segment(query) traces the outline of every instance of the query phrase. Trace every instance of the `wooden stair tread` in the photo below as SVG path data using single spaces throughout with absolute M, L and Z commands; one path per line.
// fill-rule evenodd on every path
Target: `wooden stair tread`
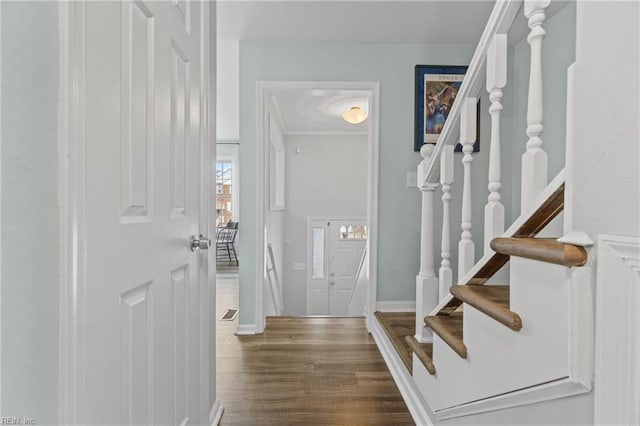
M 463 341 L 463 312 L 457 312 L 457 311 L 447 315 L 426 316 L 425 320 L 425 324 L 429 327 L 439 336 L 461 357 L 467 359 L 467 348 Z
M 405 340 L 408 345 L 425 367 L 430 374 L 434 375 L 436 371 L 432 360 L 433 352 L 433 343 L 419 343 L 414 336 L 405 336 Z
M 519 331 L 522 327 L 522 321 L 519 315 L 509 309 L 509 299 L 510 289 L 508 285 L 453 285 L 450 291 L 457 299 L 472 306 L 499 322 L 515 331 Z
M 412 373 L 412 351 L 404 337 L 414 336 L 416 323 L 415 312 L 384 312 L 376 311 L 374 314 L 382 326 L 392 345 L 400 357 L 407 370 Z
M 586 263 L 587 257 L 586 250 L 582 247 L 559 242 L 552 238 L 527 238 L 517 237 L 505 238 L 493 238 L 490 245 L 492 249 L 501 254 L 511 256 L 515 256 L 566 266 L 582 266 Z

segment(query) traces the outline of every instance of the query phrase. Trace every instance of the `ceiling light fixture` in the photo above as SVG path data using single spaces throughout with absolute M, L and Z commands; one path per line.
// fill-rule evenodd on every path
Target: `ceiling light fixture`
M 347 122 L 351 124 L 359 124 L 365 121 L 368 117 L 368 113 L 364 111 L 358 106 L 354 106 L 342 114 L 343 119 Z

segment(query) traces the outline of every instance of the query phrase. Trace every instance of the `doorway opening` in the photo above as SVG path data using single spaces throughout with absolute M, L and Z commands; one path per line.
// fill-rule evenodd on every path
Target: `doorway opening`
M 265 316 L 279 314 L 299 316 L 316 315 L 366 316 L 370 323 L 376 298 L 378 172 L 379 82 L 258 82 L 258 121 L 257 125 L 258 141 L 258 234 L 256 276 L 256 331 L 263 331 Z M 368 118 L 361 124 L 348 124 L 342 117 L 342 112 L 358 107 L 368 113 Z M 322 232 L 323 246 L 322 261 L 314 250 L 312 229 Z M 323 269 L 322 279 L 311 279 L 319 264 Z M 367 278 L 359 284 L 359 297 L 354 297 L 359 275 Z M 275 284 L 270 272 L 274 268 L 281 282 Z M 283 303 L 279 312 L 276 294 L 281 294 Z M 354 299 L 358 305 L 353 310 L 348 307 Z M 340 238 L 341 227 L 345 230 L 345 238 Z M 353 238 L 357 226 L 358 238 Z
M 216 226 L 216 270 L 218 274 L 238 274 L 239 258 L 238 242 L 240 229 L 239 218 L 239 158 L 238 151 L 239 145 L 235 143 L 217 143 L 216 173 L 216 216 L 215 220 Z

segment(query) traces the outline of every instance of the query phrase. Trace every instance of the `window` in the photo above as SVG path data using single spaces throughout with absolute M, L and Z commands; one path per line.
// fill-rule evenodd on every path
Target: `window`
M 313 228 L 312 235 L 313 240 L 312 253 L 312 279 L 324 279 L 324 258 L 325 228 Z
M 217 213 L 216 222 L 216 226 L 222 226 L 232 220 L 232 184 L 233 168 L 231 162 L 220 162 L 216 164 L 216 207 Z
M 339 240 L 363 240 L 367 239 L 368 235 L 368 227 L 365 225 L 348 225 L 350 226 L 342 225 L 339 230 Z

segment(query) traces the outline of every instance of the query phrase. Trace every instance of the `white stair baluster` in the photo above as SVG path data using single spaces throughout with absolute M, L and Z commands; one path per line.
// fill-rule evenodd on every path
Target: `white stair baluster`
M 486 86 L 491 104 L 489 110 L 491 117 L 491 136 L 489 160 L 488 185 L 489 194 L 484 213 L 484 253 L 486 254 L 492 251 L 489 245 L 492 239 L 503 234 L 505 226 L 505 210 L 501 200 L 500 190 L 501 186 L 501 142 L 500 119 L 503 108 L 501 101 L 503 94 L 502 90 L 505 86 L 507 81 L 507 34 L 495 34 L 487 52 L 487 71 Z
M 420 151 L 423 158 L 417 169 L 417 185 L 421 192 L 422 196 L 421 231 L 421 253 L 420 270 L 416 278 L 416 339 L 421 343 L 433 342 L 432 331 L 424 325 L 424 319 L 435 307 L 438 303 L 438 278 L 435 273 L 434 256 L 434 193 L 439 184 L 426 181 L 427 166 L 434 151 L 434 144 L 424 144 Z
M 462 278 L 473 266 L 475 262 L 475 248 L 471 233 L 472 225 L 471 184 L 471 169 L 473 146 L 476 140 L 477 118 L 477 98 L 466 98 L 461 110 L 460 125 L 460 136 L 464 155 L 462 161 L 464 169 L 461 228 L 462 228 L 461 239 L 458 246 L 458 281 L 460 284 Z
M 543 97 L 542 74 L 542 42 L 546 33 L 542 26 L 546 17 L 545 10 L 550 5 L 550 0 L 525 0 L 524 7 L 524 12 L 531 30 L 527 38 L 531 52 L 526 133 L 529 139 L 526 145 L 526 151 L 523 155 L 522 162 L 521 213 L 527 213 L 531 208 L 533 203 L 538 195 L 547 186 L 547 165 L 548 159 L 547 154 L 543 149 L 543 142 L 541 136 L 543 129 Z
M 441 265 L 439 269 L 439 296 L 440 300 L 444 299 L 448 294 L 453 281 L 452 270 L 450 263 L 451 250 L 450 235 L 450 210 L 451 188 L 454 178 L 454 147 L 450 145 L 444 146 L 441 155 L 440 178 L 440 183 L 442 187 L 443 216 L 442 223 L 441 258 Z

